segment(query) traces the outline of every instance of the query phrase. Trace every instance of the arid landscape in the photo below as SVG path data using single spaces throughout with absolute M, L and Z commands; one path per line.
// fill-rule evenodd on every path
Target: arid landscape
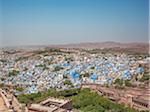
M 149 0 L 0 0 L 0 112 L 150 112 L 150 65 L 149 16 Z

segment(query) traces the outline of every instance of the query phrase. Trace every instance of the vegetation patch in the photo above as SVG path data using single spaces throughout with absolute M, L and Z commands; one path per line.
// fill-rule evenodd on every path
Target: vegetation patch
M 27 103 L 25 104 L 33 103 L 37 103 L 41 101 L 46 99 L 51 96 L 51 97 L 62 98 L 72 99 L 73 105 L 74 108 L 80 110 L 82 112 L 136 112 L 135 110 L 125 106 L 121 104 L 117 104 L 111 101 L 110 100 L 99 95 L 95 92 L 94 92 L 89 89 L 75 89 L 60 91 L 59 92 L 54 89 L 50 89 L 49 91 L 45 92 L 38 92 L 38 93 L 22 95 L 18 96 L 18 100 L 22 103 Z

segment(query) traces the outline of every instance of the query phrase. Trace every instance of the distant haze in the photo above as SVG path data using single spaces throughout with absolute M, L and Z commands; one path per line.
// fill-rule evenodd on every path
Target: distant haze
M 106 41 L 127 42 L 148 42 L 148 26 L 149 4 L 149 0 L 0 0 L 0 46 L 9 46 L 32 45 L 40 45 L 63 44 L 73 43 L 92 42 L 102 42 Z

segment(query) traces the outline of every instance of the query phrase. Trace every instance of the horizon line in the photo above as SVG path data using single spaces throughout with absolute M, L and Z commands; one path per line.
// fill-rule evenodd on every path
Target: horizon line
M 149 39 L 148 42 L 141 42 L 137 41 L 131 42 L 124 42 L 112 41 L 108 41 L 94 42 L 79 42 L 69 43 L 55 44 L 39 44 L 35 45 L 37 44 L 25 45 L 17 45 L 19 46 L 15 45 L 12 45 L 8 46 L 10 45 L 6 46 L 1 45 L 3 46 L 0 46 L 0 48 L 9 48 L 13 47 L 11 48 L 18 47 L 47 47 L 54 46 L 55 47 L 59 46 L 63 45 L 61 46 L 65 45 L 69 45 L 73 44 L 71 45 L 85 44 L 93 44 L 97 43 L 98 44 L 105 43 L 109 43 L 124 44 L 150 44 L 150 43 Z

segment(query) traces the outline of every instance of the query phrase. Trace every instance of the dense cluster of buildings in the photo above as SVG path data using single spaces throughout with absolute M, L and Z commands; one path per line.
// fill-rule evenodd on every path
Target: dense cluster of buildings
M 62 89 L 60 90 L 68 89 L 74 87 L 74 88 L 78 88 L 83 84 L 91 83 L 104 85 L 105 84 L 111 84 L 117 79 L 132 79 L 133 75 L 138 75 L 140 78 L 144 72 L 144 68 L 139 64 L 143 63 L 145 64 L 149 63 L 148 58 L 137 60 L 134 56 L 121 53 L 113 54 L 115 53 L 104 53 L 106 54 L 100 53 L 92 54 L 85 52 L 80 51 L 76 51 L 71 53 L 61 52 L 56 52 L 52 54 L 51 53 L 43 54 L 34 54 L 34 56 L 29 56 L 27 55 L 31 53 L 22 54 L 24 53 L 17 54 L 17 53 L 12 54 L 8 54 L 1 52 L 0 63 L 0 83 L 6 84 L 9 85 L 17 85 L 17 86 L 25 88 L 23 91 L 18 91 L 14 90 L 15 94 L 30 93 L 35 93 L 39 91 L 48 90 L 49 88 L 53 88 Z M 72 85 L 67 84 L 63 83 L 67 80 L 71 80 Z

